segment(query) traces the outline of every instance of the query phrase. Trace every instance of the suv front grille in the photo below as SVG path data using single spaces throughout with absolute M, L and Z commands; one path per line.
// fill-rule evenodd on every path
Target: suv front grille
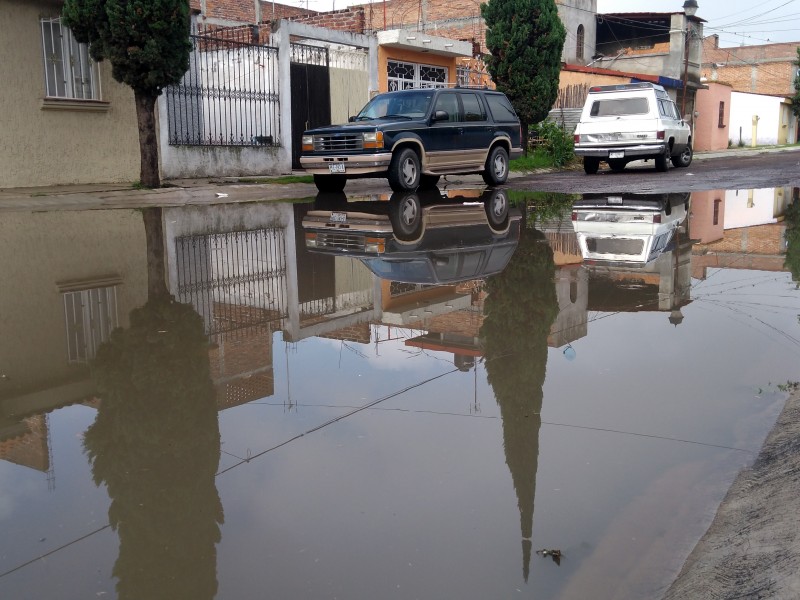
M 356 135 L 350 134 L 342 134 L 338 135 L 314 135 L 314 152 L 336 152 L 345 151 L 362 150 L 363 146 L 363 138 L 360 134 Z
M 356 234 L 336 232 L 318 232 L 316 240 L 316 248 L 324 248 L 357 251 L 363 251 L 365 246 L 365 239 L 363 234 Z

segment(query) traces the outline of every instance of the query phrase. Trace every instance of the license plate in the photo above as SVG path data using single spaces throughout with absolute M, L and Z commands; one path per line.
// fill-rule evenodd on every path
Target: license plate
M 613 205 L 622 205 L 623 203 L 623 198 L 620 196 L 609 196 L 607 199 L 608 204 Z
M 346 222 L 347 216 L 347 214 L 343 212 L 332 212 L 330 216 L 330 222 L 336 222 L 341 223 Z
M 330 174 L 331 173 L 345 173 L 345 164 L 343 163 L 333 163 L 328 165 Z
M 624 151 L 611 151 L 613 152 L 609 152 L 609 158 L 612 159 L 617 159 L 624 158 Z

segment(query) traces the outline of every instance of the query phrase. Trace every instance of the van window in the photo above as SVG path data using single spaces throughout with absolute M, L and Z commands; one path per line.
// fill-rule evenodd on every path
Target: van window
M 505 95 L 497 94 L 486 94 L 485 97 L 494 120 L 498 122 L 517 122 L 518 120 L 516 115 L 509 101 Z
M 595 100 L 592 105 L 590 111 L 590 115 L 594 117 L 631 115 L 646 114 L 649 112 L 649 105 L 646 97 L 633 97 L 631 98 L 624 98 Z

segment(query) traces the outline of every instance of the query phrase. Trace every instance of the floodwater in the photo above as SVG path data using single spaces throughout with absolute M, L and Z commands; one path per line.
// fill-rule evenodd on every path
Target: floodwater
M 475 190 L 411 197 L 333 198 L 182 208 L 5 213 L 0 223 L 0 565 L 0 597 L 12 599 L 75 598 L 178 599 L 304 598 L 425 599 L 546 598 L 550 599 L 659 598 L 708 524 L 738 470 L 751 463 L 798 376 L 800 294 L 791 274 L 798 250 L 790 225 L 797 220 L 797 189 L 717 191 L 659 197 L 510 195 Z

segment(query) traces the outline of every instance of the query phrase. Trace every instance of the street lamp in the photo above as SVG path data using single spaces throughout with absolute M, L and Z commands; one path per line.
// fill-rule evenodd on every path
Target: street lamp
M 683 5 L 683 9 L 685 14 L 690 17 L 694 16 L 698 9 L 698 4 L 696 0 L 686 0 Z

